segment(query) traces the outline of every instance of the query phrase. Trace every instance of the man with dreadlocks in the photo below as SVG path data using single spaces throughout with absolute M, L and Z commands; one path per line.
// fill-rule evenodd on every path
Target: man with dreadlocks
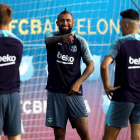
M 72 14 L 65 9 L 65 10 L 58 15 L 56 23 L 59 29 L 59 32 L 51 32 L 53 33 L 47 32 L 45 35 L 45 40 L 47 52 L 48 74 L 47 87 L 46 85 L 47 93 L 47 107 L 46 122 L 46 126 L 52 127 L 54 130 L 55 140 L 64 140 L 65 138 L 67 120 L 69 119 L 73 129 L 75 127 L 77 131 L 82 140 L 90 140 L 88 128 L 88 118 L 87 120 L 88 115 L 86 109 L 83 98 L 82 84 L 92 73 L 94 69 L 94 64 L 89 50 L 88 45 L 84 38 L 81 37 L 72 33 L 72 29 L 75 22 L 73 18 Z M 81 76 L 80 63 L 81 57 L 86 65 L 86 68 Z

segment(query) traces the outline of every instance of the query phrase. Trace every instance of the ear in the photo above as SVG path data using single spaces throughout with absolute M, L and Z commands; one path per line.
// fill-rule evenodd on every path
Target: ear
M 75 24 L 75 20 L 73 20 L 73 26 Z
M 58 20 L 56 20 L 56 24 L 58 27 Z
M 128 29 L 129 28 L 129 24 L 127 23 L 125 23 L 126 28 Z
M 12 20 L 12 18 L 10 18 L 10 21 L 9 24 Z

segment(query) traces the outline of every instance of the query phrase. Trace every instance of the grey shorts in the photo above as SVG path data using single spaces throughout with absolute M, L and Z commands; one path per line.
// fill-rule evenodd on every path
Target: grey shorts
M 57 127 L 66 128 L 66 126 L 68 118 L 69 118 L 70 122 L 72 126 L 72 128 L 75 128 L 75 122 L 77 118 L 82 117 L 88 117 L 88 116 L 84 101 L 83 96 L 74 95 L 70 96 L 67 94 L 60 93 L 56 93 L 48 91 L 47 92 L 47 107 L 46 120 L 46 124 L 44 125 L 51 127 Z
M 136 123 L 140 124 L 140 103 L 124 102 L 119 102 L 111 101 L 111 103 L 108 111 L 107 114 L 105 125 L 117 127 L 121 128 L 129 126 L 128 125 L 128 119 L 130 122 L 130 124 Z
M 20 104 L 20 100 L 19 93 L 16 92 L 16 93 L 0 95 L 0 136 L 2 133 L 2 129 L 4 133 L 4 135 L 8 135 L 9 136 L 21 134 L 21 115 Z

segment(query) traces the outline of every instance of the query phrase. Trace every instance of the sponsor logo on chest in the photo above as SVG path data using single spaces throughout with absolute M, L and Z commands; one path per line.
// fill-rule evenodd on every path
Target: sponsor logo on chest
M 73 64 L 74 60 L 74 57 L 73 57 L 66 55 L 61 54 L 59 50 L 57 54 L 57 58 L 58 58 L 62 61 L 57 60 L 58 63 L 69 64 Z

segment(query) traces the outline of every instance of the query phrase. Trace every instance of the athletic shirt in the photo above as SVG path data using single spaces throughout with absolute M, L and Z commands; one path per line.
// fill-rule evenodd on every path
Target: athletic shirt
M 46 47 L 47 49 L 47 54 L 48 72 L 48 77 L 46 89 L 53 92 L 64 93 L 68 93 L 70 90 L 70 88 L 74 83 L 77 79 L 81 77 L 80 61 L 82 56 L 82 58 L 84 63 L 86 63 L 86 64 L 92 60 L 92 57 L 87 43 L 84 38 L 81 37 L 77 35 L 73 35 L 74 39 L 73 43 L 70 43 L 68 44 L 64 42 L 60 42 L 55 44 L 54 46 L 50 46 Z M 52 32 L 48 32 L 45 34 L 45 38 L 49 37 L 56 36 L 60 35 L 59 32 L 55 32 L 51 33 Z M 83 95 L 82 86 L 81 86 L 77 94 L 79 95 Z
M 18 38 L 12 33 L 6 30 L 0 30 L 0 95 L 3 94 L 10 94 L 15 92 L 19 92 L 20 85 L 19 68 L 19 67 L 21 60 L 23 52 L 23 45 L 22 41 Z
M 140 35 L 136 34 L 129 34 L 114 41 L 110 47 L 109 51 L 107 55 L 108 56 L 112 57 L 115 60 L 116 64 L 115 73 L 115 77 L 114 86 L 121 86 L 121 88 L 113 92 L 113 96 L 112 100 L 114 101 L 125 102 L 140 102 Z

